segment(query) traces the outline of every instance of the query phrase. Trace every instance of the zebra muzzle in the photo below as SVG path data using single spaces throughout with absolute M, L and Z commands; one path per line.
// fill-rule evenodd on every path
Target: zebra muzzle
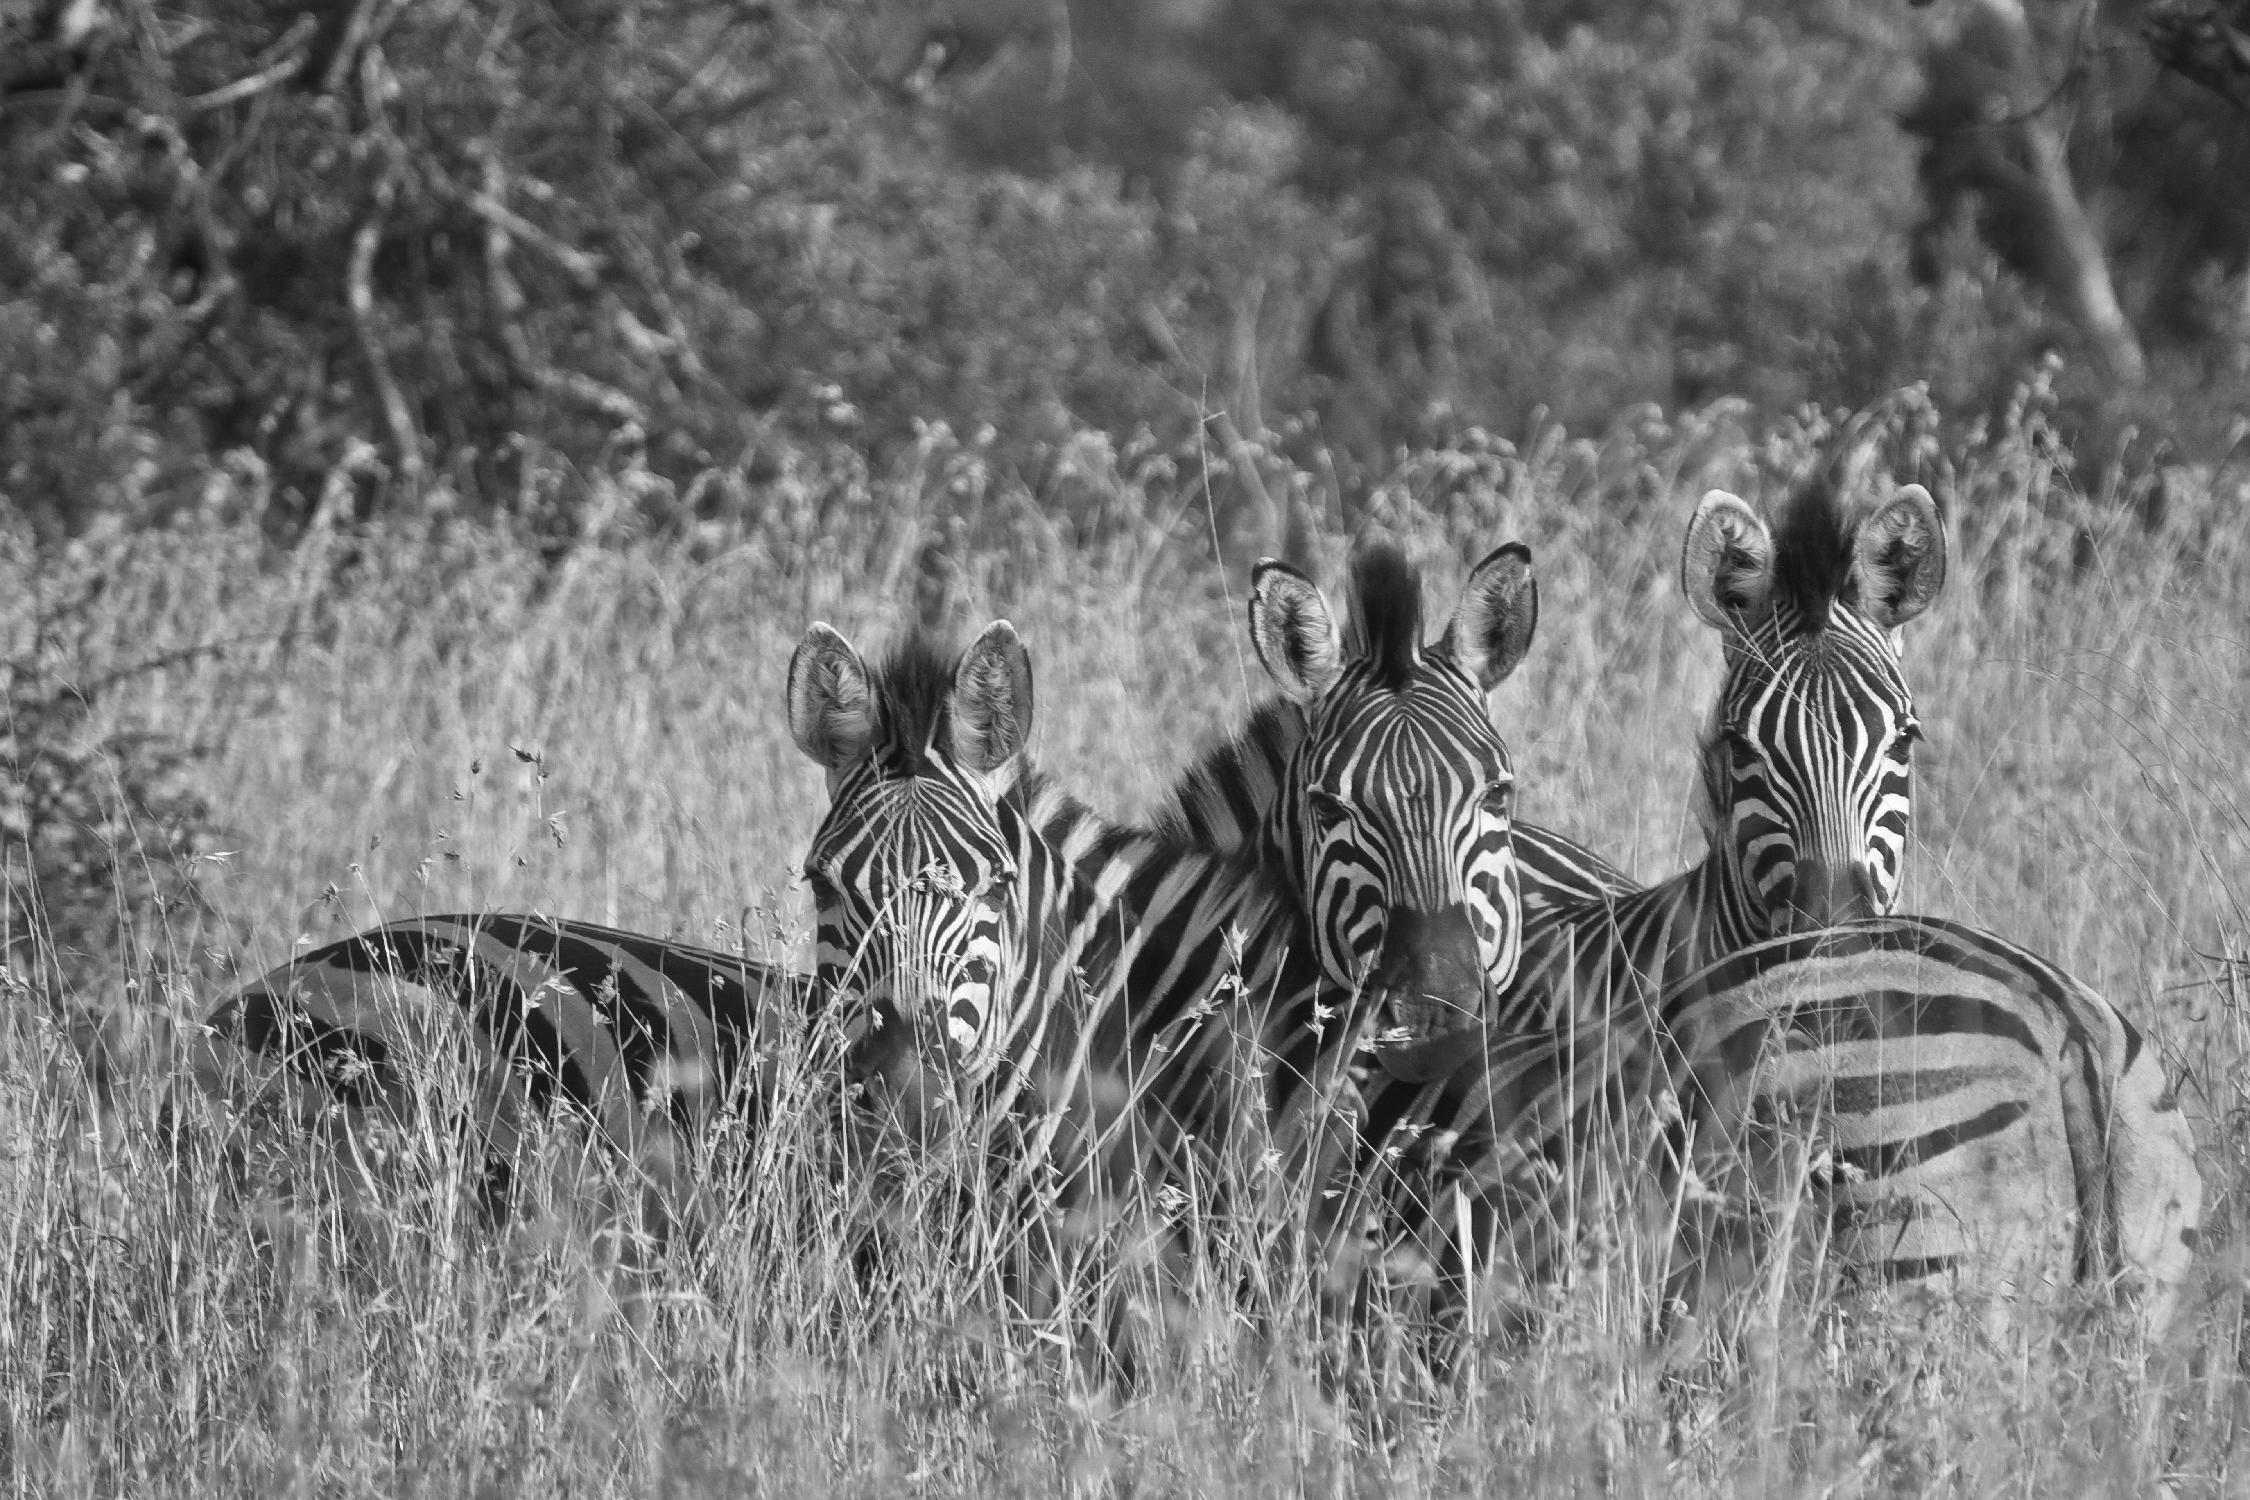
M 1780 889 L 1775 907 L 1785 931 L 1804 932 L 1881 914 L 1874 874 L 1865 862 L 1801 861 Z
M 1469 1052 L 1467 1038 L 1481 1030 L 1486 1004 L 1486 977 L 1476 933 L 1465 905 L 1458 904 L 1432 912 L 1403 910 L 1390 913 L 1382 952 L 1365 986 L 1377 1003 L 1377 1056 L 1387 1072 L 1405 1081 L 1424 1081 L 1445 1075 Z

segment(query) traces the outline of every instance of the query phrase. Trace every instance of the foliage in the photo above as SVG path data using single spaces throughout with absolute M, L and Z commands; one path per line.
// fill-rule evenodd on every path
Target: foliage
M 1188 451 L 1216 413 L 1253 441 L 1269 430 L 1350 503 L 1436 420 L 1526 432 L 1540 411 L 1585 428 L 1632 406 L 1746 396 L 1761 419 L 1927 377 L 1949 405 L 1990 405 L 2063 334 L 1971 235 L 1940 236 L 1929 286 L 1908 275 L 1915 142 L 1895 125 L 1917 71 L 1906 13 L 1837 4 L 1240 0 L 755 1 L 743 4 L 355 0 L 306 14 L 261 0 L 37 0 L 0 14 L 0 172 L 0 496 L 49 535 L 110 516 L 133 524 L 245 497 L 280 538 L 320 510 L 505 513 L 566 539 L 585 518 L 552 514 L 538 477 L 559 465 L 636 472 L 649 519 L 721 520 L 749 498 L 716 481 L 735 468 L 768 478 L 794 453 L 841 439 L 882 456 L 915 443 L 916 423 L 942 420 L 1035 487 L 1086 429 Z M 2241 374 L 2204 335 L 2235 284 L 2232 220 L 2220 211 L 2186 260 L 2168 228 L 2125 256 L 2151 341 L 2187 340 L 2144 394 L 2084 390 L 2081 408 L 2207 440 Z M 2181 225 L 2224 200 L 2197 124 L 2135 108 L 2080 112 L 2083 168 L 2118 182 L 2114 222 Z M 2081 84 L 2074 102 L 2140 99 L 2123 72 Z

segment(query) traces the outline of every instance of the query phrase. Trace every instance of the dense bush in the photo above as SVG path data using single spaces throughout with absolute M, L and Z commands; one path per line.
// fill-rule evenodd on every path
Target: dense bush
M 400 504 L 511 512 L 570 535 L 537 476 L 568 466 L 638 465 L 656 518 L 757 502 L 713 475 L 776 472 L 790 452 L 839 438 L 881 455 L 913 444 L 916 422 L 942 418 L 1036 488 L 1083 429 L 1189 448 L 1215 413 L 1252 439 L 1269 427 L 1349 498 L 1436 421 L 1524 432 L 1539 410 L 1583 428 L 1649 399 L 1673 406 L 1738 393 L 1764 416 L 1925 378 L 1955 408 L 1996 402 L 2033 359 L 2070 336 L 1967 230 L 1925 239 L 1927 287 L 1906 274 L 1917 143 L 1895 125 L 1918 75 L 1908 13 L 1835 4 L 1241 0 L 1086 3 L 765 0 L 730 8 L 572 0 L 423 7 L 368 0 L 306 14 L 263 0 L 115 1 L 0 13 L 0 172 L 0 495 L 51 533 L 105 514 L 142 521 L 249 491 L 284 536 L 325 502 L 345 514 Z M 2210 195 L 2211 153 L 2146 113 L 2106 115 L 2075 135 L 2087 168 L 2133 176 L 2174 222 Z M 2134 304 L 2151 329 L 2209 325 L 2239 267 L 2204 245 L 2177 296 Z M 2239 371 L 2198 355 L 2123 402 L 2127 419 L 2165 425 L 2175 379 L 2224 394 Z

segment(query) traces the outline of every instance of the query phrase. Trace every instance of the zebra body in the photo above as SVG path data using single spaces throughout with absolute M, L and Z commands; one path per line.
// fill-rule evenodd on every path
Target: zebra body
M 1699 1228 L 1701 1269 L 1758 1245 L 1758 1215 L 1809 1192 L 1846 1265 L 1893 1283 L 1942 1275 L 2031 1289 L 2122 1278 L 2134 1283 L 2149 1327 L 2167 1323 L 2192 1257 L 2202 1202 L 2192 1137 L 2145 1036 L 2102 997 L 2046 960 L 1984 932 L 1930 918 L 1885 918 L 1784 938 L 1735 954 L 1666 994 L 1662 1015 L 1678 1061 L 1693 1169 L 1720 1213 Z
M 1785 951 L 1763 990 L 1711 984 L 1712 967 L 1748 945 L 1876 917 L 1896 905 L 1908 824 L 1911 745 L 1919 731 L 1898 665 L 1895 632 L 1936 597 L 1945 573 L 1942 523 L 1927 493 L 1912 485 L 1861 518 L 1841 503 L 1846 451 L 1769 526 L 1738 498 L 1714 490 L 1697 509 L 1683 550 L 1682 589 L 1724 641 L 1727 671 L 1702 746 L 1709 851 L 1701 864 L 1654 888 L 1558 901 L 1527 912 L 1523 953 L 1511 983 L 1496 987 L 1484 1012 L 1366 1082 L 1367 1117 L 1349 1216 L 1364 1212 L 1377 1246 L 1421 1246 L 1459 1275 L 1490 1261 L 1501 1242 L 1534 1277 L 1552 1273 L 1577 1240 L 1574 1210 L 1602 1175 L 1645 1176 L 1647 1135 L 1631 1140 L 1633 1112 L 1679 1101 L 1671 1125 L 1702 1121 L 1705 1146 L 1810 1091 L 1823 1096 L 1832 1138 L 1870 1147 L 1837 1202 L 1867 1226 L 1885 1213 L 1938 1224 L 1949 1211 L 1944 1174 L 2016 1156 L 2015 1180 L 2063 1191 L 2067 1216 L 2035 1191 L 1992 1211 L 2021 1225 L 2117 1219 L 2112 1256 L 2074 1255 L 2070 1267 L 2083 1274 L 2130 1269 L 2157 1289 L 2145 1306 L 2160 1320 L 2194 1229 L 2199 1192 L 2184 1126 L 2152 1056 L 2116 1009 L 2034 957 L 1988 936 L 1903 921 L 1885 932 L 1948 935 L 1943 965 L 1918 949 L 1912 974 L 1897 944 L 1843 959 Z M 1853 1021 L 1834 1035 L 1726 1027 L 1726 1018 L 1793 984 L 1830 990 L 1829 1012 Z M 1879 1251 L 1872 1229 L 1840 1247 L 1891 1278 L 1990 1264 L 1924 1230 L 1900 1242 L 1933 1252 Z M 1993 1099 L 1989 1140 L 1948 1113 L 1980 1090 Z M 1741 1037 L 1783 1035 L 1786 1068 L 1745 1054 Z M 2088 1121 L 2136 1146 L 2107 1158 L 2086 1149 Z M 1982 1082 L 1952 1092 L 1934 1058 L 1956 1059 Z M 1977 1005 L 1898 1000 L 1921 990 L 1948 997 L 1975 980 Z M 1665 1130 L 1676 1193 L 1691 1131 Z M 1683 1054 L 1679 1036 L 1735 1035 L 1737 1044 Z M 1886 1067 L 1914 1080 L 1903 1093 L 1864 1085 Z M 1910 1147 L 1958 1137 L 1964 1146 L 1923 1159 Z M 1993 1254 L 2014 1259 L 2015 1241 L 1999 1233 Z
M 1832 1262 L 1857 1279 L 1895 1284 L 1929 1281 L 2029 1290 L 2081 1281 L 2131 1283 L 2151 1330 L 2168 1320 L 2196 1241 L 2202 1192 L 2190 1132 L 2146 1037 L 2107 1000 L 2045 959 L 1989 933 L 1933 918 L 1890 916 L 1771 938 L 1653 988 L 1619 966 L 1615 951 L 1595 945 L 1547 975 L 1575 1003 L 1555 1005 L 1546 1031 L 1496 1031 L 1446 1079 L 1373 1091 L 1366 1184 L 1399 1240 L 1453 1276 L 1500 1263 L 1538 1283 L 1555 1277 L 1605 1190 L 1677 1219 L 1682 1256 L 1672 1294 L 1693 1305 L 1743 1278 L 1799 1203 Z
M 781 1017 L 803 1014 L 805 981 L 784 967 L 582 921 L 523 914 L 477 913 L 425 916 L 381 925 L 297 955 L 232 994 L 206 1018 L 213 1045 L 204 1058 L 208 1088 L 225 1088 L 247 1070 L 297 1091 L 296 1106 L 309 1115 L 380 1108 L 403 1119 L 424 1071 L 451 1041 L 461 1043 L 475 1125 L 494 1179 L 504 1176 L 527 1117 L 567 1100 L 637 1159 L 668 1161 L 677 1138 L 721 1105 L 742 1108 L 753 1123 L 767 1091 L 750 1079 L 779 1054 Z

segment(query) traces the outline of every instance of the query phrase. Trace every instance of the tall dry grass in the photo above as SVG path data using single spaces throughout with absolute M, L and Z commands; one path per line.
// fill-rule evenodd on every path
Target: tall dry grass
M 2155 1350 L 2076 1302 L 1993 1329 L 1931 1302 L 1872 1309 L 1781 1293 L 1744 1309 L 1748 1340 L 1653 1341 L 1654 1256 L 1632 1218 L 1595 1216 L 1581 1272 L 1528 1339 L 1482 1338 L 1444 1392 L 1388 1315 L 1371 1325 L 1359 1387 L 1323 1381 L 1344 1356 L 1272 1223 L 1221 1222 L 1143 1381 L 1118 1388 L 1077 1347 L 1087 1321 L 1125 1302 L 1163 1320 L 1148 1256 L 1073 1268 L 1044 1319 L 1007 1317 L 993 1276 L 969 1269 L 1000 1220 L 935 1176 L 887 1204 L 830 1168 L 809 1078 L 780 1126 L 750 1143 L 725 1130 L 700 1143 L 721 1209 L 645 1280 L 621 1269 L 614 1224 L 587 1209 L 619 1170 L 566 1122 L 542 1139 L 521 1212 L 494 1224 L 474 1208 L 475 1163 L 444 1132 L 402 1133 L 383 1162 L 167 1110 L 182 1031 L 240 975 L 372 920 L 490 905 L 565 913 L 784 959 L 802 950 L 807 906 L 791 875 L 823 800 L 778 714 L 788 650 L 814 617 L 869 642 L 898 628 L 937 503 L 926 474 L 776 480 L 762 529 L 718 544 L 622 540 L 543 566 L 531 546 L 488 531 L 323 533 L 278 557 L 247 527 L 211 520 L 42 560 L 44 582 L 76 570 L 105 580 L 94 624 L 76 644 L 88 667 L 182 654 L 109 713 L 202 748 L 197 784 L 224 832 L 197 871 L 209 911 L 141 921 L 105 976 L 66 996 L 11 978 L 0 1023 L 0 1470 L 13 1493 L 1394 1493 L 1989 1494 L 2232 1493 L 2245 1483 L 2238 1190 L 2245 1180 L 2245 809 L 2250 809 L 2249 524 L 2238 475 L 2170 473 L 2159 495 L 2061 468 L 2034 401 L 1987 432 L 1954 435 L 1955 561 L 1947 596 L 1907 637 L 1907 666 L 1927 729 L 1908 905 L 1985 924 L 2059 958 L 2112 995 L 2173 1059 L 2206 1148 L 2209 1252 L 2177 1327 Z M 1671 423 L 1643 414 L 1596 441 L 1464 442 L 1400 470 L 1390 512 L 1443 593 L 1492 544 L 1519 536 L 1535 546 L 1545 612 L 1529 664 L 1494 700 L 1522 773 L 1523 808 L 1655 878 L 1695 855 L 1691 744 L 1716 680 L 1716 646 L 1669 583 L 1685 514 L 1706 484 L 1770 489 L 1810 438 L 1750 444 L 1720 411 Z M 1020 500 L 985 515 L 961 558 L 957 612 L 1015 619 L 1038 667 L 1038 758 L 1101 807 L 1146 810 L 1193 747 L 1262 691 L 1242 640 L 1240 576 L 1210 563 L 1199 499 L 1121 478 L 1093 444 L 1080 479 L 1138 522 L 1076 549 Z M 886 1224 L 880 1261 L 855 1265 L 855 1225 Z

